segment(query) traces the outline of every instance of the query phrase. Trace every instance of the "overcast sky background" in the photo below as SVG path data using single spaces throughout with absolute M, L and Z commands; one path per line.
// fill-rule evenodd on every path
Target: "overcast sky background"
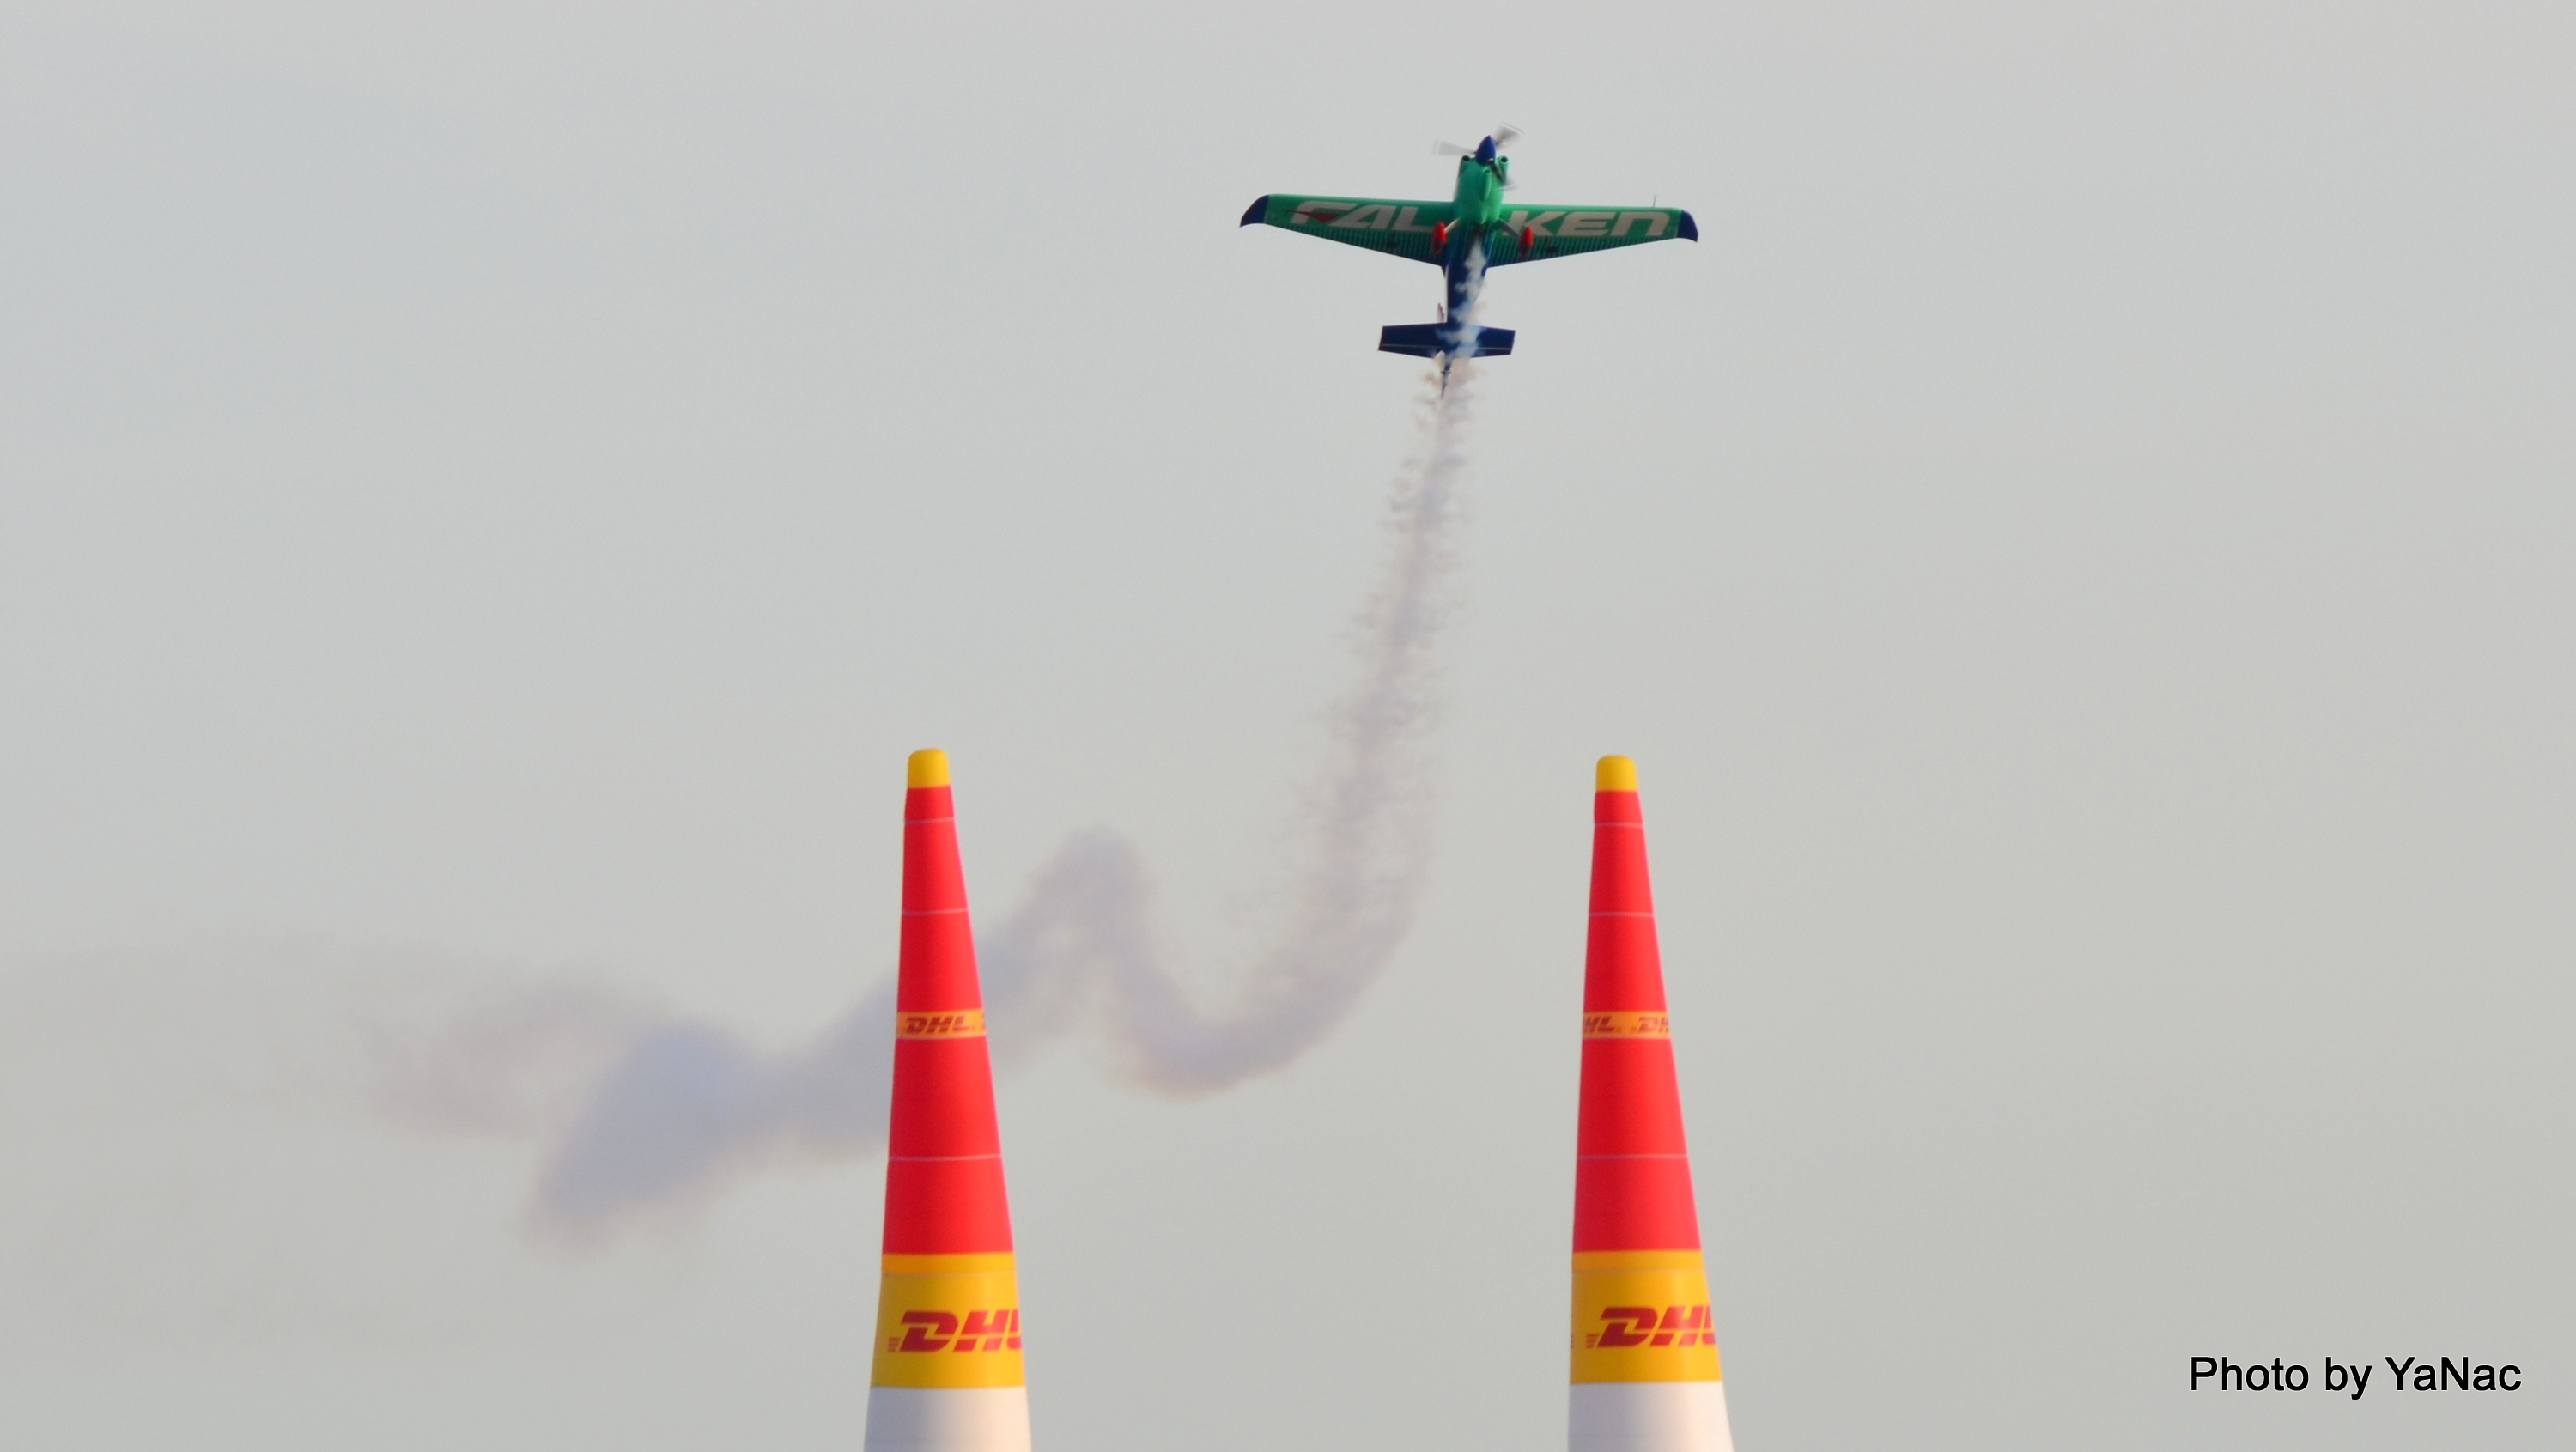
M 952 752 L 971 892 L 989 923 L 1072 830 L 1109 825 L 1140 845 L 1163 939 L 1214 1003 L 1263 934 L 1419 385 L 1373 330 L 1431 316 L 1429 270 L 1234 223 L 1267 190 L 1444 197 L 1433 141 L 1520 123 L 1517 198 L 1690 206 L 1704 240 L 1499 273 L 1487 309 L 1522 349 L 1490 370 L 1477 437 L 1430 898 L 1391 974 L 1336 1038 L 1283 1074 L 1197 1105 L 1121 1089 L 1080 1040 L 1001 1080 L 1039 1442 L 1048 1452 L 1561 1447 L 1565 1275 L 1591 761 L 1639 758 L 1712 1283 L 1742 1447 L 2542 1447 L 2575 1420 L 2574 952 L 2576 15 L 2534 4 L 1427 6 L 214 5 L 18 0 L 0 35 L 0 1443 L 22 1448 L 846 1448 L 861 1438 L 881 1164 L 785 1164 L 587 1250 L 527 1233 L 540 1143 L 407 1120 L 376 1093 L 385 1029 L 537 983 L 580 1005 L 687 1011 L 781 1049 L 810 1040 L 892 966 L 903 754 Z M 2518 1396 L 2188 1394 L 2194 1353 L 2308 1361 L 2463 1354 L 2526 1368 Z

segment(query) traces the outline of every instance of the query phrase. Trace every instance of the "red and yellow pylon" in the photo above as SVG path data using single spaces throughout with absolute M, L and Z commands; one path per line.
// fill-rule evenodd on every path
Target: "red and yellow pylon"
M 1610 756 L 1599 761 L 1584 1002 L 1574 1230 L 1569 1445 L 1572 1452 L 1732 1452 L 1695 1208 L 1655 926 L 1635 765 L 1628 757 Z
M 1027 1452 L 1030 1443 L 1016 1274 L 981 998 L 944 752 L 914 752 L 908 766 L 899 972 L 881 1282 L 865 1443 L 866 1452 Z

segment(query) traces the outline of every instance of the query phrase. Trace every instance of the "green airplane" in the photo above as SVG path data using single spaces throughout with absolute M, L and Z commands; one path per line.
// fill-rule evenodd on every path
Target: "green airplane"
M 1509 355 L 1516 337 L 1512 329 L 1472 326 L 1471 318 L 1486 268 L 1677 238 L 1698 241 L 1697 225 L 1687 210 L 1653 207 L 1505 207 L 1509 162 L 1500 152 L 1516 135 L 1507 126 L 1460 155 L 1455 196 L 1448 202 L 1270 194 L 1253 202 L 1240 225 L 1264 224 L 1440 266 L 1446 279 L 1446 300 L 1437 323 L 1383 327 L 1379 350 L 1441 360 L 1444 380 L 1454 359 Z

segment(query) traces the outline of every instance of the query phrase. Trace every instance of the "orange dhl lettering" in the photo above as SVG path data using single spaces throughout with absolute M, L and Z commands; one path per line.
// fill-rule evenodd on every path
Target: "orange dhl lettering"
M 966 1311 L 963 1316 L 943 1311 L 917 1310 L 904 1313 L 900 1323 L 907 1328 L 902 1338 L 888 1338 L 888 1350 L 902 1352 L 991 1352 L 1022 1347 L 1017 1308 Z
M 1604 1329 L 1586 1336 L 1586 1347 L 1614 1348 L 1638 1346 L 1681 1347 L 1716 1344 L 1707 1305 L 1666 1307 L 1660 1313 L 1653 1307 L 1611 1307 L 1601 1313 Z
M 1582 1034 L 1585 1038 L 1626 1037 L 1668 1038 L 1671 1034 L 1669 1015 L 1662 1011 L 1612 1011 L 1585 1013 Z
M 898 1037 L 906 1039 L 931 1039 L 981 1036 L 985 1034 L 984 1015 L 981 1009 L 964 1009 L 937 1013 L 907 1012 L 899 1016 Z

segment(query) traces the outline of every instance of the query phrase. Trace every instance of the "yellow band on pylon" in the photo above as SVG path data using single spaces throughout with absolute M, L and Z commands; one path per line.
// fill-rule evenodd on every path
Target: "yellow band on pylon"
M 947 1039 L 985 1036 L 984 1012 L 979 1008 L 934 1012 L 906 1012 L 898 1014 L 897 1035 L 898 1039 Z
M 886 1254 L 881 1256 L 881 1271 L 885 1274 L 924 1274 L 967 1273 L 1015 1270 L 1015 1255 L 1011 1252 L 972 1254 Z
M 911 754 L 908 760 L 908 787 L 915 789 L 950 786 L 949 764 L 944 751 L 937 749 L 924 749 Z
M 1574 1383 L 1712 1381 L 1721 1380 L 1719 1354 L 1710 1317 L 1706 1280 L 1698 1252 L 1589 1252 L 1576 1257 L 1572 1302 L 1571 1379 Z
M 1603 757 L 1598 762 L 1596 776 L 1596 791 L 1636 792 L 1639 788 L 1636 765 L 1630 757 L 1613 755 Z
M 1024 1386 L 1025 1378 L 1015 1267 L 1010 1253 L 968 1255 L 887 1255 L 881 1281 L 871 1382 L 875 1386 L 945 1389 Z
M 1698 1250 L 1620 1250 L 1608 1251 L 1574 1252 L 1572 1269 L 1577 1273 L 1604 1271 L 1656 1270 L 1681 1270 L 1700 1272 L 1704 1267 L 1703 1252 Z
M 1610 1011 L 1584 1014 L 1583 1038 L 1671 1038 L 1669 1015 L 1666 1011 Z

